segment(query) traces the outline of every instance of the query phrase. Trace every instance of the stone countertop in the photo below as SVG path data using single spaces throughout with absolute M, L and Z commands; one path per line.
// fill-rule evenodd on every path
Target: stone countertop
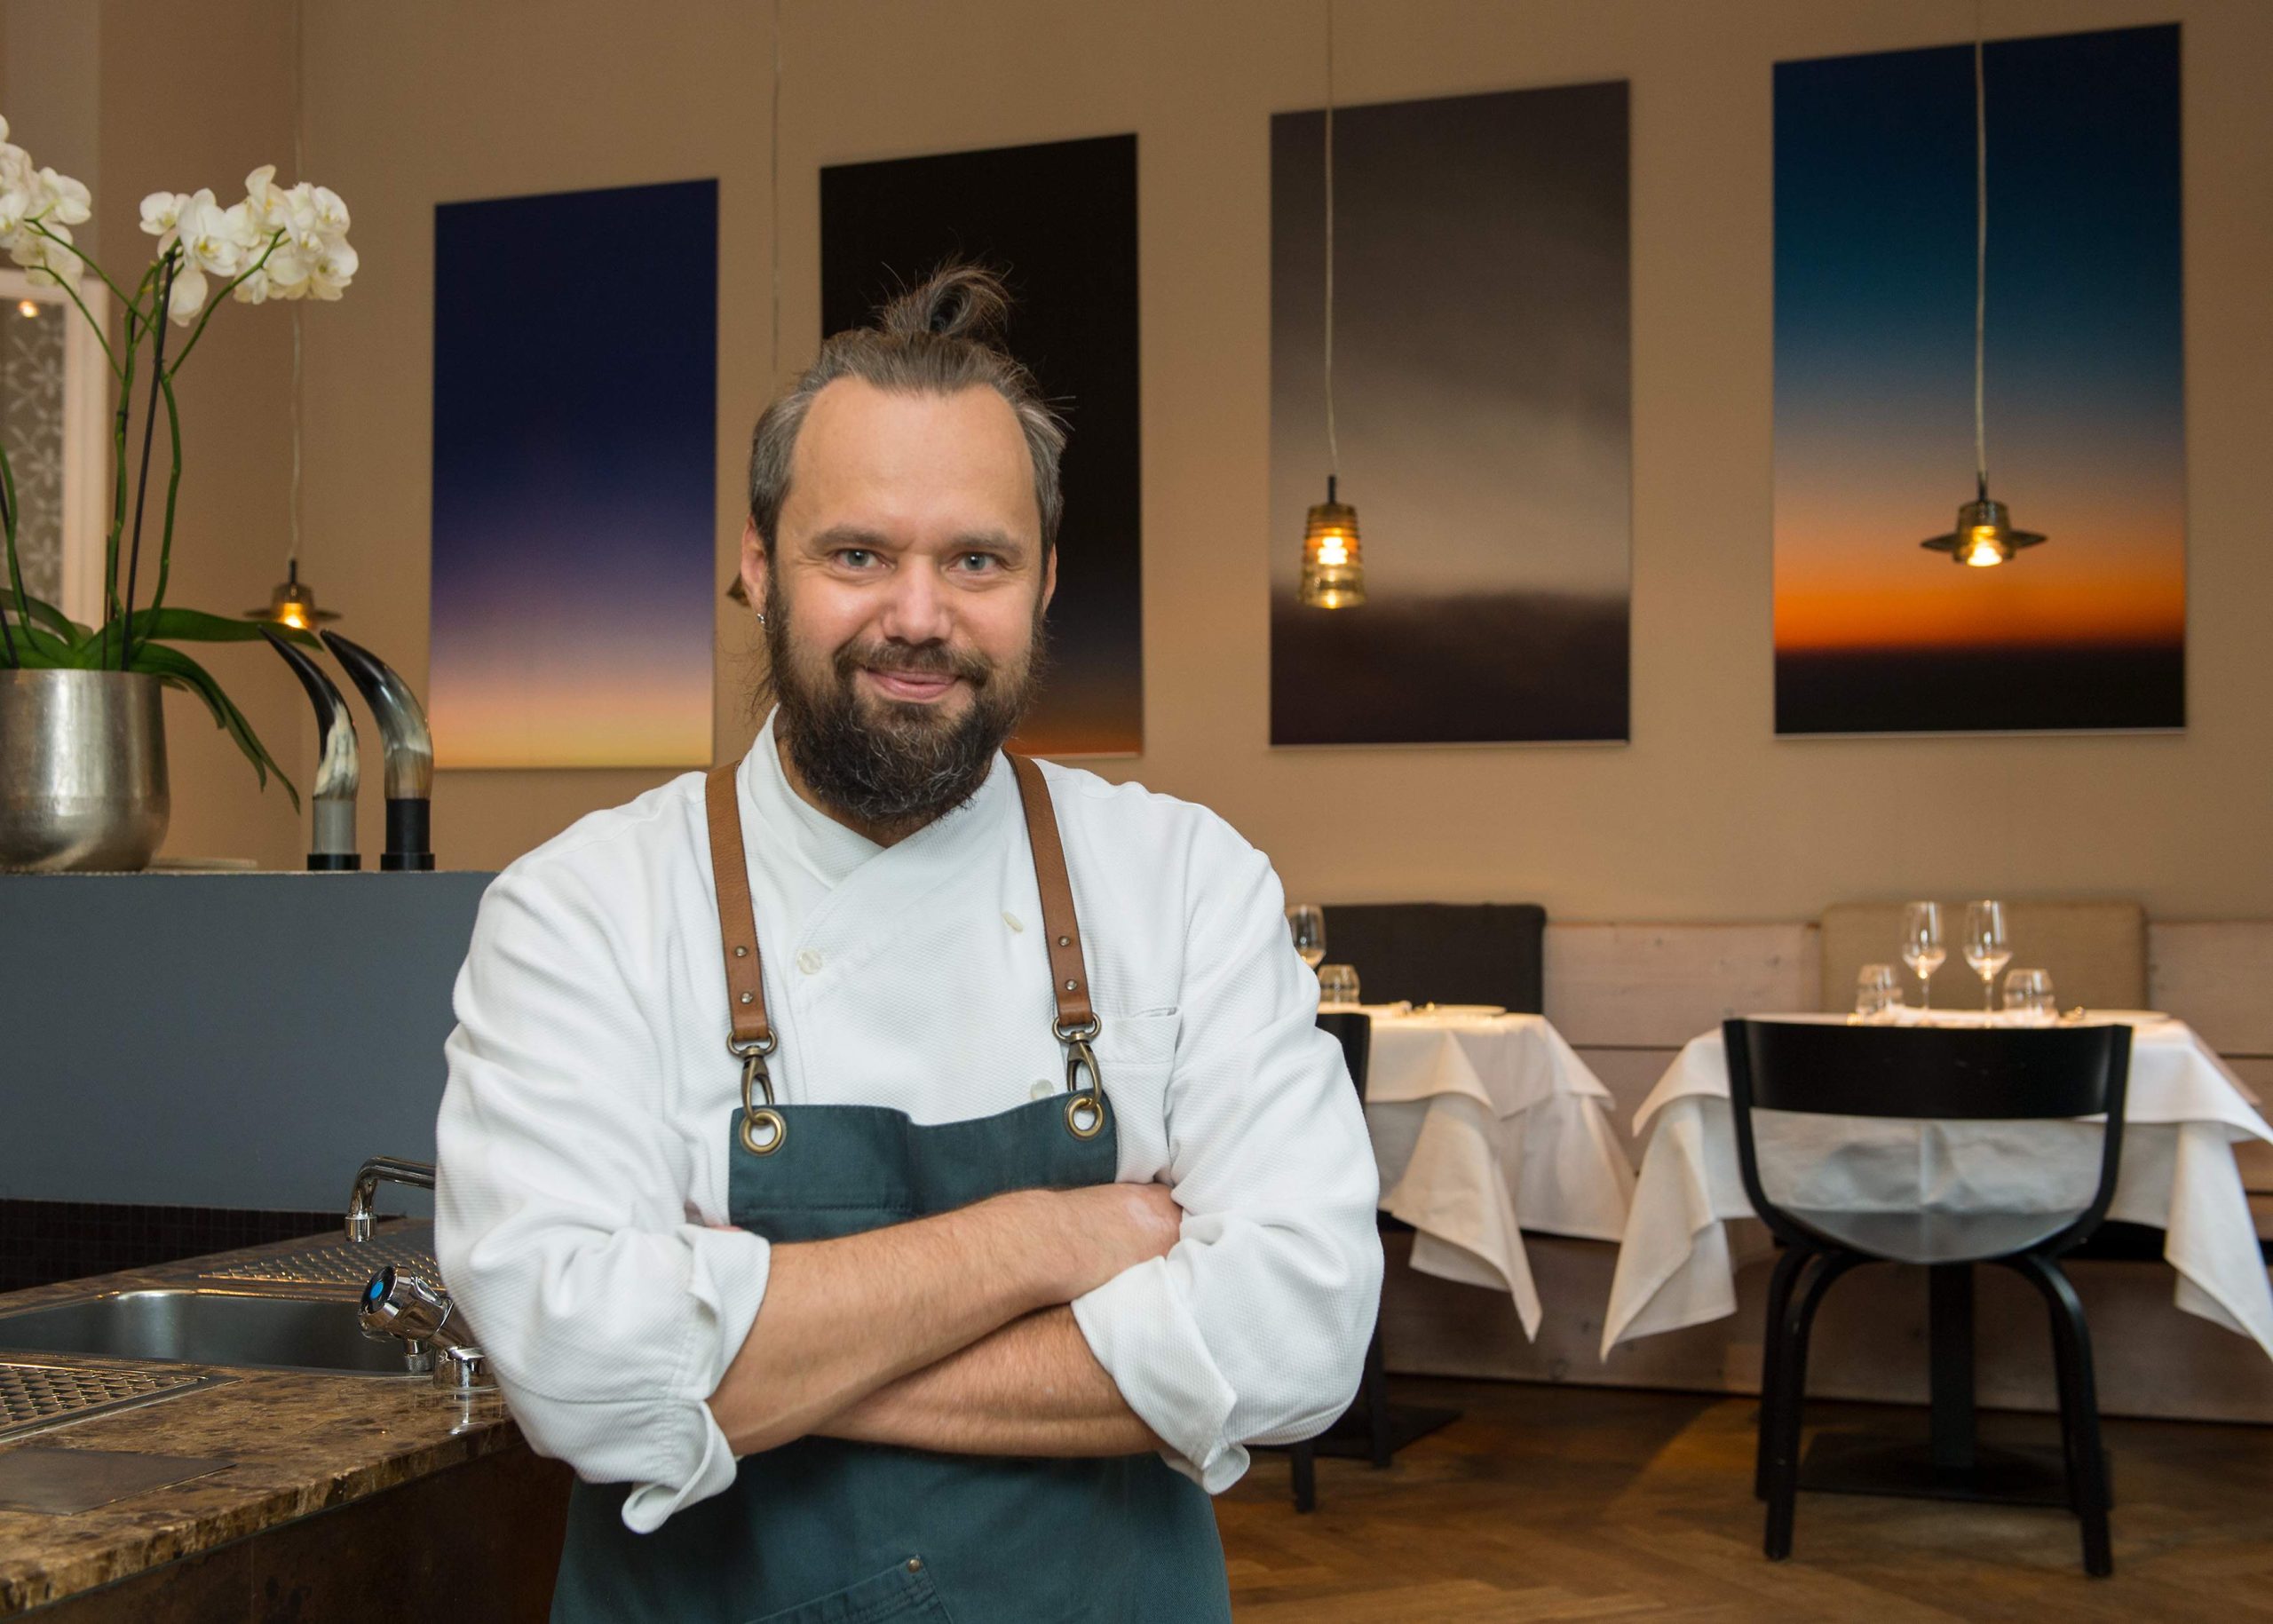
M 72 1422 L 0 1443 L 0 1456 L 18 1447 L 75 1448 L 226 1458 L 234 1463 L 217 1472 L 67 1517 L 0 1509 L 0 1616 L 20 1612 L 372 1494 L 482 1455 L 526 1447 L 501 1398 L 493 1392 L 467 1400 L 437 1390 L 425 1379 L 168 1365 L 165 1369 L 200 1368 L 230 1375 L 229 1382 L 139 1407 Z M 186 1285 L 202 1268 L 306 1248 L 305 1239 L 0 1295 L 0 1313 L 126 1289 Z M 154 1367 L 113 1359 L 28 1353 L 23 1359 L 119 1367 Z M 350 1296 L 340 1295 L 342 1314 L 354 1312 Z

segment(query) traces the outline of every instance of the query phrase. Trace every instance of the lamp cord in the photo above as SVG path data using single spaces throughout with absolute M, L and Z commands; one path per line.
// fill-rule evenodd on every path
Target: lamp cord
M 780 176 L 781 73 L 781 0 L 772 0 L 772 85 L 770 103 L 770 167 L 769 187 L 771 280 L 771 318 L 769 360 L 776 390 L 780 386 L 780 212 L 779 194 Z
M 297 579 L 297 563 L 301 546 L 303 522 L 303 432 L 304 370 L 302 305 L 296 300 L 289 310 L 292 344 L 290 477 L 288 561 L 288 580 Z M 293 57 L 293 184 L 305 180 L 303 0 L 294 0 L 292 43 Z
M 1976 290 L 1975 318 L 1975 354 L 1974 401 L 1976 429 L 1977 495 L 1980 499 L 1987 499 L 1985 432 L 1985 278 L 1988 210 L 1986 162 L 1985 84 L 1981 7 L 1976 0 L 1976 28 L 1974 52 L 1976 164 Z
M 1325 246 L 1324 374 L 1330 482 L 1338 479 L 1338 453 L 1333 377 L 1334 285 L 1334 0 L 1327 0 L 1326 39 L 1327 93 L 1324 118 Z

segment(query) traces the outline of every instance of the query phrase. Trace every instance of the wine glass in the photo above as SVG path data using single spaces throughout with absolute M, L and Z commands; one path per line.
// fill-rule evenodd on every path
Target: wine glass
M 1945 961 L 1947 955 L 1937 902 L 1912 902 L 1905 907 L 1902 928 L 1901 955 L 1904 963 L 1920 978 L 1921 986 L 1921 1009 L 1930 1010 L 1930 977 Z
M 2002 1008 L 2009 1015 L 2016 1015 L 2027 1024 L 2047 1025 L 2056 1020 L 2057 1010 L 2051 978 L 2047 970 L 2031 968 L 2014 968 L 2005 977 Z
M 1893 966 L 1886 963 L 1872 963 L 1862 966 L 1858 973 L 1855 1013 L 1857 1019 L 1865 1023 L 1877 1023 L 1890 1018 L 1890 1011 L 1903 1004 L 1903 994 Z
M 2003 904 L 1994 900 L 1980 900 L 1968 903 L 1963 947 L 1966 962 L 1984 981 L 1984 1011 L 1993 1010 L 1994 979 L 2013 956 Z
M 1323 910 L 1316 905 L 1303 904 L 1290 907 L 1285 911 L 1295 950 L 1305 965 L 1314 970 L 1323 962 L 1326 951 L 1326 928 Z
M 1358 1004 L 1360 982 L 1355 968 L 1347 964 L 1325 964 L 1319 969 L 1322 1004 L 1353 1006 Z

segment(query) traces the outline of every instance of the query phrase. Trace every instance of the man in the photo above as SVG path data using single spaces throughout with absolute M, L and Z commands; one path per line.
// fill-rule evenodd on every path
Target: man
M 1208 1498 L 1243 1473 L 1247 1445 L 1306 1437 L 1338 1414 L 1354 1390 L 1378 1295 L 1377 1176 L 1337 1044 L 1314 1028 L 1316 983 L 1292 953 L 1269 863 L 1203 809 L 1001 754 L 1035 682 L 1055 570 L 1062 432 L 1026 373 L 990 342 L 1008 302 L 992 276 L 957 267 L 894 301 L 875 327 L 839 335 L 756 426 L 741 582 L 764 625 L 776 707 L 741 764 L 684 778 L 580 823 L 507 868 L 487 893 L 460 982 L 440 1113 L 440 1261 L 534 1446 L 578 1470 L 554 1617 L 726 1621 L 1228 1620 L 1223 1559 Z

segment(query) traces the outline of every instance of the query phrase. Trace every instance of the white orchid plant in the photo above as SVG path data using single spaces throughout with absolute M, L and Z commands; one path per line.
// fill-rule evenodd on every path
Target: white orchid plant
M 26 591 L 17 551 L 19 505 L 5 446 L 0 443 L 0 521 L 4 521 L 8 580 L 0 593 L 0 669 L 140 671 L 198 696 L 251 764 L 263 787 L 273 772 L 297 806 L 298 795 L 240 710 L 205 669 L 168 643 L 254 640 L 269 632 L 312 643 L 307 632 L 166 605 L 177 500 L 182 469 L 174 380 L 226 296 L 242 303 L 340 297 L 359 268 L 345 202 L 329 188 L 304 183 L 280 189 L 272 164 L 250 173 L 245 199 L 224 208 L 212 191 L 151 194 L 140 204 L 141 228 L 158 241 L 154 257 L 131 296 L 75 243 L 71 229 L 91 215 L 88 187 L 51 168 L 36 168 L 0 116 L 0 245 L 36 284 L 58 287 L 93 329 L 118 390 L 112 436 L 112 499 L 107 515 L 102 623 L 86 626 Z M 170 448 L 154 576 L 147 605 L 136 607 L 152 445 L 162 406 Z M 115 342 L 81 296 L 82 276 L 98 281 L 123 308 L 123 327 Z M 130 463 L 130 426 L 137 383 L 147 387 L 138 471 Z M 168 355 L 169 328 L 187 329 L 187 337 Z

